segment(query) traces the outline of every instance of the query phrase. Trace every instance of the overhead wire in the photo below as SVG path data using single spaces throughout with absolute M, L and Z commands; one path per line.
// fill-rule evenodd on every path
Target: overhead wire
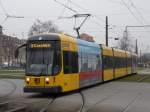
M 71 11 L 75 13 L 77 13 L 77 11 L 73 9 L 72 8 L 67 6 L 67 5 L 60 2 L 56 0 L 54 0 L 54 1 L 63 6 Z
M 26 19 L 30 19 L 43 18 L 47 18 L 48 16 L 41 15 L 37 16 L 39 15 L 35 16 L 30 16 L 26 15 L 28 16 L 19 15 L 15 16 L 17 15 L 10 15 L 8 16 L 19 18 Z M 56 16 L 52 15 L 49 17 L 56 18 Z M 4 15 L 5 17 L 5 14 L 4 13 L 0 13 L 0 15 Z
M 81 6 L 74 2 L 70 0 L 67 1 L 71 3 L 69 4 L 71 4 L 81 9 L 85 12 L 87 12 L 87 10 Z M 61 5 L 72 11 L 73 10 L 74 10 L 72 7 L 67 8 L 69 7 L 65 4 L 61 3 L 59 3 Z M 92 19 L 93 23 L 97 25 L 98 26 L 102 26 L 99 22 L 95 21 Z M 71 19 L 73 16 L 69 17 L 59 17 L 59 19 Z M 79 14 L 79 11 L 75 10 L 75 12 L 73 13 L 78 14 Z M 76 19 L 78 18 L 75 18 L 75 22 L 74 26 L 75 28 L 75 24 L 77 23 L 77 21 Z M 55 0 L 54 1 L 58 3 L 57 1 Z M 91 14 L 90 13 L 90 15 L 91 15 Z M 93 18 L 93 15 L 92 16 Z
M 82 6 L 76 3 L 71 0 L 68 0 L 70 3 L 79 8 L 83 10 L 84 12 L 91 13 L 91 11 L 86 11 L 89 10 L 82 7 Z M 95 24 L 99 26 L 103 26 L 98 22 L 94 21 Z M 92 17 L 99 18 L 95 16 L 97 15 L 91 14 Z M 103 22 L 105 21 L 103 19 L 99 19 Z M 78 12 L 78 11 L 77 10 L 77 12 Z
M 142 14 L 139 10 L 135 5 L 132 0 L 130 0 L 130 1 L 132 5 L 131 5 L 136 11 L 144 22 L 144 24 L 149 24 Z M 145 26 L 144 29 L 146 29 L 148 34 L 149 32 L 150 34 L 150 31 L 148 31 Z
M 139 19 L 130 8 L 127 3 L 123 0 L 121 0 L 124 5 L 128 10 L 130 13 L 137 21 L 138 22 L 143 25 L 143 24 Z
M 84 11 L 92 14 L 92 17 L 95 17 L 99 19 L 103 22 L 105 22 L 103 19 L 92 13 L 90 12 L 92 11 L 88 11 L 90 10 L 84 8 L 78 4 L 74 2 L 71 0 L 69 0 L 72 4 L 81 9 Z
M 63 8 L 59 16 L 58 15 L 58 19 L 62 17 L 65 12 L 66 7 L 63 7 Z M 66 5 L 68 3 L 67 1 Z
M 139 19 L 134 13 L 131 9 L 129 5 L 128 7 L 128 4 L 123 0 L 121 0 L 122 2 L 133 16 L 141 25 L 144 25 L 142 21 L 140 20 Z M 132 0 L 130 0 L 130 2 L 132 5 L 132 6 L 136 11 L 139 15 L 142 20 L 144 20 L 145 23 L 145 20 L 142 14 L 141 13 L 134 4 Z M 144 28 L 145 28 L 145 27 L 144 26 Z M 149 32 L 148 31 L 148 33 L 149 33 Z
M 0 23 L 2 24 L 7 20 L 9 19 L 7 18 L 25 18 L 23 16 L 19 16 L 13 15 L 8 14 L 8 13 L 5 8 L 1 0 L 0 1 L 0 5 L 3 11 L 5 16 L 6 16 L 2 22 Z
M 121 0 L 121 1 L 123 4 L 121 5 L 125 5 L 128 9 L 129 11 L 132 15 L 132 17 L 133 15 L 135 19 L 142 24 L 143 24 L 139 19 L 134 13 L 131 9 L 129 5 L 127 4 L 131 3 L 132 9 L 133 7 L 143 21 L 146 23 L 149 23 L 147 22 L 146 21 L 142 14 L 135 5 L 132 0 L 128 0 L 127 2 L 129 3 L 127 3 L 123 0 Z M 109 0 L 111 2 L 115 3 L 119 4 L 117 3 L 122 4 L 120 3 L 119 2 L 119 1 L 115 1 Z M 122 13 L 123 15 L 128 13 Z M 122 15 L 120 14 L 114 14 L 117 15 Z
M 142 20 L 147 24 L 148 23 L 145 19 L 142 14 L 139 10 L 135 5 L 133 1 L 131 0 L 130 0 L 131 4 L 131 5 L 136 11 L 139 15 Z
M 69 0 L 70 2 L 71 3 L 75 6 L 81 9 L 86 12 L 91 13 L 91 16 L 97 20 L 97 21 L 93 21 L 94 23 L 100 26 L 101 26 L 103 25 L 98 22 L 96 22 L 100 20 L 102 23 L 105 23 L 105 20 L 104 19 L 99 16 L 101 15 L 93 14 L 93 12 L 91 12 L 91 10 L 83 8 L 82 6 L 76 3 L 71 0 Z M 114 25 L 112 24 L 108 24 L 112 26 Z M 127 13 L 126 12 L 126 14 L 127 14 Z
M 32 19 L 39 18 L 39 15 L 38 17 L 32 16 L 34 17 L 30 16 L 21 16 L 9 15 L 6 10 L 4 6 L 1 1 L 1 0 L 0 1 L 0 5 L 3 10 L 4 13 L 2 14 L 1 12 L 0 15 L 5 15 L 6 16 L 2 23 L 2 24 L 9 18 L 19 18 L 28 19 Z M 87 12 L 86 9 L 74 2 L 70 0 L 66 0 L 69 1 L 65 4 L 62 3 L 57 0 L 53 0 L 56 2 L 64 6 L 64 7 L 61 13 L 60 12 L 60 17 L 59 15 L 57 19 L 62 17 L 61 16 L 61 14 L 62 16 L 65 11 L 65 9 L 69 9 L 71 11 L 75 13 L 77 13 L 77 11 L 72 8 L 66 5 L 70 2 L 72 4 L 73 4 L 77 7 L 78 7 L 83 10 Z M 96 15 L 93 15 L 91 16 L 98 20 L 102 20 L 100 21 L 104 22 L 104 20 Z M 95 20 L 95 21 L 92 22 L 99 26 L 102 26 L 102 24 L 101 24 Z M 42 15 L 41 17 L 43 17 Z
M 71 0 L 68 0 L 70 3 L 79 8 L 83 10 L 84 11 L 88 10 L 84 8 L 83 7 L 76 3 Z
M 77 7 L 83 10 L 84 11 L 89 13 L 90 12 L 91 14 L 91 11 L 88 10 L 87 12 L 87 9 L 83 8 L 83 7 L 76 3 L 71 0 L 69 0 L 70 2 L 71 3 Z M 94 14 L 90 15 L 95 18 L 93 19 L 99 20 L 97 21 L 101 20 L 101 22 L 105 23 L 105 20 L 104 20 L 100 17 Z M 105 27 L 103 25 L 96 21 L 94 21 L 92 22 L 98 26 L 100 26 Z M 113 26 L 111 27 L 115 26 L 116 28 L 117 25 L 108 24 L 110 25 L 108 26 Z M 99 31 L 94 31 L 97 32 Z M 102 32 L 101 30 L 100 32 Z M 122 26 L 121 25 L 121 27 L 122 27 Z
M 102 14 L 94 14 L 97 16 L 104 16 L 108 15 L 110 16 L 114 16 L 117 15 L 115 16 L 120 15 L 129 15 L 129 13 L 127 12 L 122 12 L 120 13 L 114 13 Z
M 134 17 L 142 26 L 146 24 L 144 23 L 149 24 L 145 19 L 142 14 L 139 10 L 135 5 L 132 0 L 129 0 L 129 3 L 131 3 L 131 7 L 130 6 L 126 3 L 125 2 L 124 0 L 121 0 L 123 4 L 127 7 L 130 12 Z M 139 21 L 139 18 L 133 13 L 135 12 L 132 12 L 131 8 L 132 7 L 137 13 L 139 15 L 140 19 Z M 146 33 L 150 34 L 150 31 L 146 29 L 147 27 L 145 27 L 143 28 L 147 30 L 144 32 L 148 32 Z
M 129 0 L 129 3 L 131 3 L 132 9 L 133 7 L 139 16 L 141 20 L 141 23 L 142 25 L 149 24 L 143 16 L 141 12 L 139 10 L 135 5 L 132 0 Z M 145 27 L 144 27 L 145 29 L 147 28 Z M 148 29 L 147 32 L 149 32 Z M 129 5 L 128 7 L 130 7 Z
M 0 1 L 0 5 L 5 15 L 9 15 L 8 14 L 1 0 Z
M 6 11 L 4 6 L 3 5 L 2 1 L 0 0 L 0 6 L 3 11 L 5 16 L 6 16 L 2 22 L 0 24 L 2 24 L 8 19 L 8 15 L 7 11 Z
M 107 0 L 107 1 L 117 4 L 121 4 L 121 2 L 112 0 Z
M 65 4 L 63 5 L 68 6 L 67 7 L 64 7 L 63 8 L 61 12 L 55 21 L 60 20 L 58 19 L 68 18 L 72 18 L 70 17 L 63 17 L 64 12 L 65 14 L 66 9 L 67 9 L 69 8 L 66 8 L 68 7 L 69 3 L 71 1 L 67 0 Z M 76 18 L 75 20 L 75 25 L 76 23 Z M 70 10 L 70 7 L 69 9 Z M 72 8 L 71 7 L 71 9 L 72 9 Z M 76 10 L 75 9 L 75 11 L 76 11 Z
M 9 17 L 14 18 L 18 18 L 31 19 L 36 18 L 38 17 L 33 17 L 29 16 L 31 17 L 25 16 L 16 16 L 12 15 L 10 16 L 7 12 L 1 1 L 2 0 L 0 0 L 0 4 L 2 9 L 3 9 L 4 14 L 6 17 L 4 21 L 3 20 L 3 24 Z M 74 8 L 70 7 L 66 4 L 64 4 L 58 1 L 59 0 L 53 0 L 56 2 L 64 6 L 64 7 L 61 13 L 60 12 L 60 16 L 61 18 L 61 14 L 62 16 L 65 11 L 65 9 L 69 9 L 71 11 L 75 13 L 78 13 L 78 11 L 73 9 Z M 104 20 L 100 17 L 94 14 L 92 14 L 92 17 L 95 17 L 93 18 L 97 20 L 92 20 L 94 24 L 96 24 L 98 26 L 104 26 L 98 22 L 99 20 L 103 22 L 104 24 L 105 20 Z M 68 0 L 67 4 L 69 2 L 75 6 L 81 9 L 82 9 L 82 10 L 87 12 L 87 9 L 84 8 L 80 5 L 71 0 Z

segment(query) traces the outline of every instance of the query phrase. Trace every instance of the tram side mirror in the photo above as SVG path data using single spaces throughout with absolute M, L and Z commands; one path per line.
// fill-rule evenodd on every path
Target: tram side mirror
M 15 53 L 15 58 L 18 58 L 19 52 L 19 51 L 21 48 L 26 47 L 27 44 L 24 44 L 20 46 L 16 49 L 14 55 Z

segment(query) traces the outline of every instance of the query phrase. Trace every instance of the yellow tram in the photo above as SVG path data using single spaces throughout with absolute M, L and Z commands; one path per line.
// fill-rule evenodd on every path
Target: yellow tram
M 64 34 L 59 34 L 52 33 L 48 34 L 42 34 L 33 36 L 28 39 L 25 45 L 26 49 L 26 66 L 25 83 L 24 92 L 29 92 L 52 93 L 59 93 L 71 91 L 75 90 L 96 84 L 111 80 L 125 76 L 136 72 L 137 58 L 136 54 L 121 50 L 104 46 L 105 45 L 100 45 L 93 42 L 89 42 L 84 40 L 75 38 Z

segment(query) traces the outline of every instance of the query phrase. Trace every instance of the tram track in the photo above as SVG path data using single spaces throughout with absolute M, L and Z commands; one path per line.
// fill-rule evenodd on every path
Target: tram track
M 86 109 L 83 109 L 85 110 L 80 112 L 89 112 L 98 104 L 99 104 L 113 96 L 121 92 L 119 91 L 116 92 L 110 95 L 108 95 L 103 98 L 92 105 Z M 85 98 L 85 97 L 84 96 L 84 98 Z M 84 105 L 85 107 L 85 104 Z
M 85 108 L 87 102 L 86 101 L 86 97 L 84 93 L 84 90 L 78 92 L 80 95 L 82 100 L 81 103 L 80 107 L 78 108 L 78 112 L 89 112 L 97 105 L 108 99 L 113 96 L 120 92 L 120 91 L 113 92 L 113 93 L 106 96 L 100 100 L 96 102 L 90 106 L 88 106 Z M 18 98 L 13 100 L 2 102 L 0 102 L 0 112 L 33 112 L 30 110 L 28 110 L 28 105 L 23 103 L 21 104 L 23 105 L 19 106 L 16 105 L 15 108 L 12 108 L 12 111 L 1 111 L 1 107 L 3 107 L 3 106 L 7 108 L 11 103 L 17 102 L 21 99 L 23 98 Z M 53 96 L 49 97 L 48 102 L 47 101 L 46 105 L 42 106 L 44 107 L 37 112 L 48 112 L 48 107 L 49 109 L 50 105 L 52 105 L 58 97 L 56 94 L 55 96 Z M 140 77 L 142 78 L 137 81 L 139 82 L 144 82 L 142 81 L 148 78 L 147 76 L 142 76 L 144 77 Z M 14 89 L 18 88 L 17 87 L 16 84 L 12 81 L 8 81 L 10 83 L 14 83 L 16 88 L 14 88 L 13 87 L 13 91 L 11 91 L 13 94 L 15 90 Z M 126 108 L 129 108 L 127 107 L 131 105 L 129 104 L 131 104 L 135 101 L 137 97 L 134 99 L 132 100 L 134 101 L 130 101 L 132 102 L 128 104 Z M 11 95 L 11 93 L 10 93 L 8 94 L 8 92 L 5 96 L 4 94 L 5 98 L 8 96 L 9 96 L 9 94 Z M 66 94 L 64 95 L 59 96 L 59 97 L 69 95 L 71 94 Z M 120 111 L 123 112 L 125 111 Z M 6 81 L 8 80 L 4 80 Z
M 79 111 L 82 112 L 91 112 L 93 108 L 97 105 L 102 103 L 104 101 L 109 99 L 117 94 L 121 92 L 120 90 L 110 95 L 105 96 L 104 98 L 96 102 L 90 106 L 86 108 L 84 108 L 84 111 Z M 119 112 L 125 112 L 136 100 L 140 97 L 142 93 L 140 92 L 138 92 L 136 96 L 135 94 L 135 96 L 123 109 Z M 143 85 L 141 82 L 143 82 L 143 80 L 144 80 L 150 77 L 150 76 L 144 76 L 140 79 L 136 81 L 142 84 L 139 85 L 139 87 Z M 85 98 L 85 97 L 84 96 L 84 98 Z M 85 104 L 84 105 L 85 107 Z
M 37 105 L 41 103 L 38 101 L 34 101 L 34 103 L 32 103 L 31 99 L 28 100 L 24 98 L 15 98 L 17 99 L 13 99 L 0 102 L 0 112 L 36 112 L 34 111 L 39 112 L 47 112 L 50 105 L 54 102 L 56 98 L 51 98 L 45 106 L 44 105 L 42 109 L 40 109 L 36 110 L 36 108 L 31 106 L 33 105 L 31 104 L 37 104 Z
M 137 100 L 135 99 L 139 99 L 138 98 L 141 94 L 140 93 L 136 95 L 133 99 L 132 101 L 131 99 L 131 103 L 130 101 L 127 106 L 121 111 L 119 112 L 126 112 L 129 107 Z
M 86 100 L 85 102 L 85 97 L 83 93 L 81 92 L 83 91 L 79 91 L 79 93 L 81 97 L 81 102 L 82 100 L 81 105 L 78 112 L 84 112 L 84 108 L 85 104 Z
M 11 91 L 7 93 L 2 96 L 0 96 L 0 112 L 27 112 L 27 105 L 24 103 L 19 101 L 22 99 L 24 99 L 19 97 L 14 99 L 9 99 L 10 96 L 16 91 L 17 87 L 17 86 L 13 81 L 5 79 L 1 79 L 1 81 L 8 83 L 12 86 L 12 90 Z
M 24 103 L 20 103 L 19 101 L 19 103 L 12 101 L 3 101 L 5 102 L 1 102 L 0 105 L 0 112 L 29 112 L 27 111 L 28 107 L 27 109 L 28 106 Z
M 86 98 L 83 92 L 84 90 L 77 92 L 80 94 L 81 98 L 81 104 L 77 112 L 91 112 L 91 111 L 96 105 L 101 103 L 106 100 L 107 100 L 117 94 L 121 92 L 120 90 L 115 92 L 115 93 L 105 96 L 104 98 L 96 102 L 92 105 L 89 107 L 85 108 L 86 102 Z M 51 101 L 47 104 L 48 105 L 44 107 L 46 108 L 41 109 L 41 111 L 39 112 L 48 112 L 47 109 L 48 111 L 48 107 L 57 99 L 53 98 L 55 99 L 51 99 Z M 127 109 L 125 108 L 128 108 L 130 104 L 131 104 L 136 100 L 138 96 L 137 96 L 123 109 L 124 110 L 120 112 L 125 112 L 123 111 Z M 141 82 L 150 76 L 143 76 L 142 78 L 137 81 L 137 82 Z
M 53 104 L 58 97 L 57 95 L 54 95 L 50 97 L 52 99 L 49 99 L 47 104 L 41 109 L 40 110 L 39 112 L 48 112 L 48 110 L 49 106 Z
M 102 102 L 107 100 L 114 96 L 115 95 L 121 92 L 119 91 L 116 92 L 110 95 L 105 96 L 105 97 L 93 104 L 87 108 L 84 108 L 85 106 L 86 101 L 85 103 L 85 97 L 83 96 L 84 97 L 84 106 L 83 103 L 81 107 L 83 108 L 79 110 L 81 111 L 77 111 L 80 112 L 91 112 L 93 108 L 95 108 L 96 105 L 102 103 Z M 125 105 L 125 108 L 119 112 L 125 112 L 125 110 L 129 108 L 130 105 L 134 103 L 137 98 L 138 98 L 141 93 L 140 93 L 134 97 L 127 105 L 126 107 Z M 85 95 L 83 93 L 82 93 L 82 95 Z
M 17 87 L 17 85 L 12 81 L 4 79 L 2 79 L 0 80 L 8 83 L 12 85 L 13 89 L 8 93 L 2 96 L 0 96 L 0 100 L 2 100 L 9 97 L 11 95 L 16 91 Z

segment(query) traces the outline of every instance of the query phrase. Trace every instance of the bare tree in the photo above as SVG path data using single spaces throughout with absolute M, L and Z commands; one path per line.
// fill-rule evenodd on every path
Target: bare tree
M 53 22 L 49 20 L 49 21 L 42 22 L 41 20 L 36 20 L 32 26 L 31 27 L 29 31 L 28 36 L 30 36 L 41 33 L 48 33 L 53 32 L 51 33 L 56 33 L 60 32 L 58 29 L 58 28 Z
M 123 50 L 130 51 L 132 51 L 132 47 L 133 47 L 131 39 L 127 36 L 126 32 L 125 31 L 123 38 L 120 39 L 119 44 L 119 48 Z

